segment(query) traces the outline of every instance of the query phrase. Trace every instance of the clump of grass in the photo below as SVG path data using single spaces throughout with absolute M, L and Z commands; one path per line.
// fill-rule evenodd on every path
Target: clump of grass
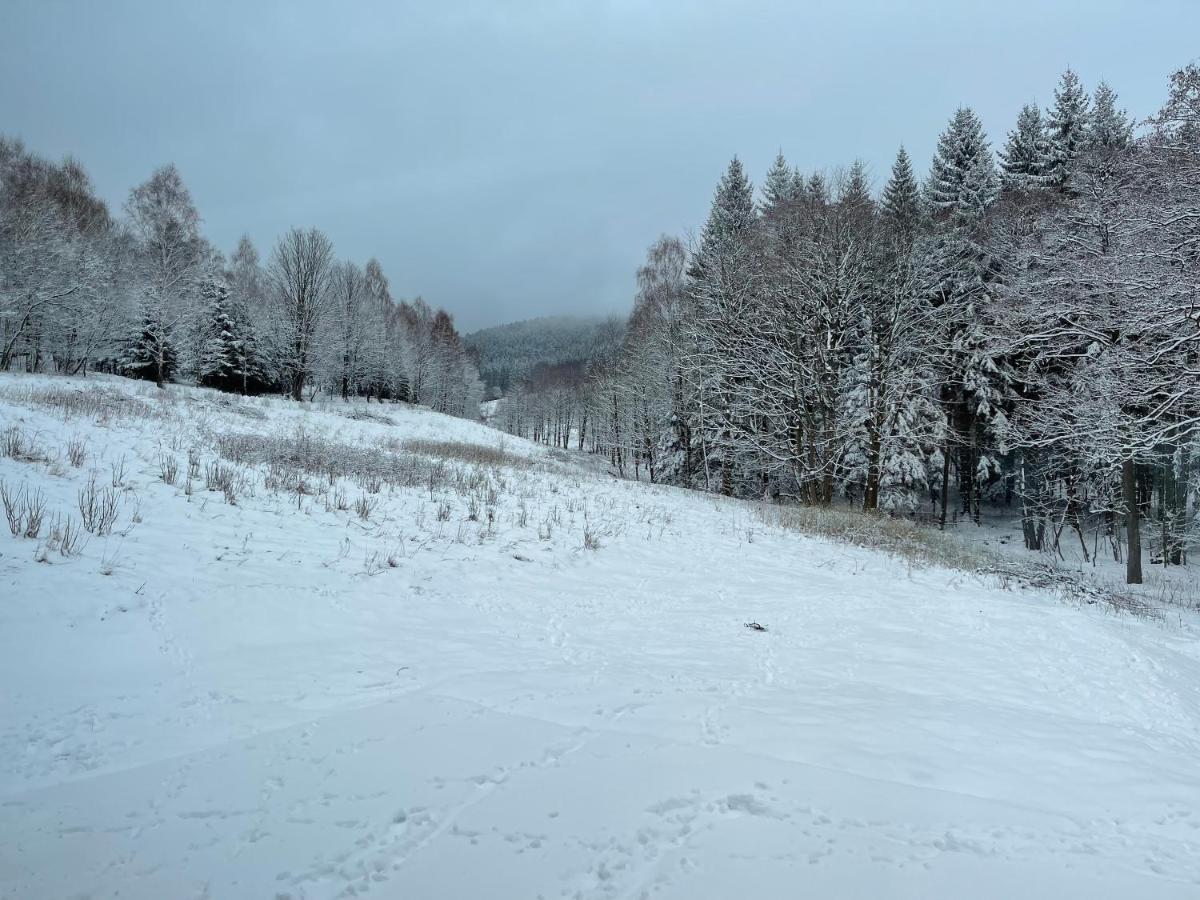
M 592 529 L 585 519 L 583 538 L 583 543 L 584 549 L 595 551 L 601 549 L 601 544 L 598 533 Z
M 940 566 L 968 572 L 977 572 L 986 568 L 992 561 L 991 557 L 965 546 L 953 537 L 906 519 L 825 507 L 789 506 L 770 506 L 760 510 L 764 523 L 809 535 L 878 550 L 922 566 Z
M 57 386 L 29 388 L 24 390 L 10 389 L 3 394 L 15 401 L 56 410 L 65 419 L 89 417 L 101 421 L 134 418 L 150 418 L 161 416 L 162 412 L 143 400 L 94 383 L 84 388 Z
M 1003 588 L 1025 588 L 1042 589 L 1064 598 L 1089 604 L 1100 603 L 1115 611 L 1159 619 L 1163 613 L 1144 598 L 1122 587 L 1107 586 L 1040 560 L 1011 559 L 966 546 L 950 535 L 910 520 L 848 510 L 798 506 L 773 506 L 762 509 L 761 514 L 765 523 L 805 534 L 881 551 L 920 567 L 942 567 L 993 579 Z
M 339 411 L 340 414 L 352 420 L 375 422 L 391 426 L 396 426 L 395 420 L 386 414 L 373 412 L 362 408 L 355 408 L 347 411 Z
M 381 446 L 351 445 L 328 440 L 302 428 L 290 433 L 268 435 L 252 434 L 225 434 L 215 436 L 215 446 L 221 457 L 242 466 L 265 465 L 264 486 L 270 491 L 293 488 L 307 476 L 331 486 L 344 477 L 352 481 L 368 494 L 378 494 L 384 489 L 420 487 L 428 490 L 432 502 L 447 488 L 464 497 L 488 498 L 489 503 L 495 500 L 505 481 L 485 465 L 459 464 L 408 450 L 406 445 L 391 441 Z M 453 447 L 461 446 L 453 442 L 447 442 Z
M 437 458 L 460 461 L 476 465 L 489 466 L 527 467 L 533 464 L 528 458 L 511 453 L 503 449 L 459 441 L 442 440 L 412 439 L 404 442 L 402 446 L 407 451 Z

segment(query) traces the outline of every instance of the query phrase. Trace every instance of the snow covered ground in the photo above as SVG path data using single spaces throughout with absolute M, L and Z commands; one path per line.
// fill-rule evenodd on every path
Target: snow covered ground
M 20 435 L 17 457 L 0 455 L 0 477 L 10 489 L 42 490 L 48 519 L 37 539 L 11 537 L 0 519 L 0 896 L 15 898 L 687 898 L 757 897 L 1194 898 L 1200 895 L 1200 643 L 1193 613 L 1144 620 L 812 538 L 768 525 L 755 506 L 615 480 L 485 427 L 402 407 L 312 406 L 105 379 L 74 380 L 0 376 L 0 434 Z M 65 556 L 49 538 L 52 517 L 79 519 L 78 495 L 93 476 L 100 491 L 116 482 L 119 510 L 111 535 L 89 534 L 79 554 Z M 395 466 L 387 478 L 290 472 L 277 461 L 292 450 Z M 213 463 L 235 471 L 231 493 L 204 489 Z M 242 462 L 221 461 L 216 449 L 243 448 Z M 67 453 L 73 439 L 85 454 L 76 468 Z M 172 458 L 179 466 L 174 485 L 162 478 Z M 271 468 L 244 448 L 276 455 Z

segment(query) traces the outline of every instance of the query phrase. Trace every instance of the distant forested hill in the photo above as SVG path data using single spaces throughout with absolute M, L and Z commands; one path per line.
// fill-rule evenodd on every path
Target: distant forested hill
M 569 366 L 582 369 L 587 363 L 615 347 L 623 335 L 624 323 L 618 319 L 595 317 L 541 317 L 482 329 L 466 336 L 464 342 L 468 350 L 477 354 L 480 376 L 487 387 L 490 396 L 504 395 L 539 367 Z

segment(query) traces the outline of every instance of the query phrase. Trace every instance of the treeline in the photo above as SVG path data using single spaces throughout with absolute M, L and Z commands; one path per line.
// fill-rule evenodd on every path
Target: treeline
M 623 334 L 624 322 L 620 319 L 555 316 L 530 319 L 482 329 L 466 336 L 463 343 L 476 355 L 480 373 L 489 397 L 510 396 L 541 367 L 582 366 L 599 354 L 616 345 Z
M 1179 564 L 1197 531 L 1200 440 L 1200 68 L 1192 65 L 1172 75 L 1167 102 L 1137 133 L 1112 89 L 1100 83 L 1090 98 L 1074 73 L 1064 73 L 1049 111 L 1026 105 L 996 158 L 973 110 L 958 109 L 941 135 L 929 174 L 920 184 L 902 148 L 880 195 L 875 197 L 861 162 L 834 174 L 803 174 L 778 157 L 757 194 L 736 158 L 719 182 L 707 223 L 694 247 L 665 236 L 649 249 L 623 345 L 592 372 L 574 400 L 554 394 L 558 419 L 622 473 L 735 496 L 785 498 L 821 505 L 846 497 L 866 510 L 975 521 L 989 502 L 1019 507 L 1028 548 L 1058 550 L 1065 539 L 1077 540 L 1085 559 L 1107 551 L 1126 561 L 1128 581 L 1139 582 L 1146 525 L 1155 563 Z M 527 434 L 531 423 L 516 416 L 504 424 Z
M 203 237 L 199 213 L 175 166 L 164 166 L 131 192 L 119 218 L 96 196 L 85 170 L 74 159 L 55 164 L 30 153 L 19 141 L 0 138 L 0 370 L 83 374 L 96 369 L 165 383 L 178 380 L 246 394 L 280 392 L 299 400 L 325 395 L 421 403 L 454 415 L 476 417 L 483 386 L 449 314 L 420 301 L 395 301 L 379 263 L 339 261 L 327 236 L 315 229 L 293 229 L 278 240 L 264 266 L 250 238 L 244 236 L 228 260 Z

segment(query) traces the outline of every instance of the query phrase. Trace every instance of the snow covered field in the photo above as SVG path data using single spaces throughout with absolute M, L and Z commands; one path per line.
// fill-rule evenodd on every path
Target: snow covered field
M 47 515 L 38 538 L 11 537 L 0 520 L 0 896 L 15 898 L 679 898 L 1192 898 L 1200 896 L 1200 647 L 1195 615 L 1180 612 L 1158 622 L 1079 605 L 772 527 L 754 506 L 608 478 L 570 459 L 473 424 L 403 407 L 298 405 L 100 378 L 77 380 L 0 376 L 0 430 L 21 445 L 0 458 L 0 476 L 10 491 L 43 492 Z M 92 478 L 100 495 L 113 490 L 118 512 L 110 534 L 91 533 L 72 556 L 51 539 L 53 518 L 79 520 L 78 496 Z

